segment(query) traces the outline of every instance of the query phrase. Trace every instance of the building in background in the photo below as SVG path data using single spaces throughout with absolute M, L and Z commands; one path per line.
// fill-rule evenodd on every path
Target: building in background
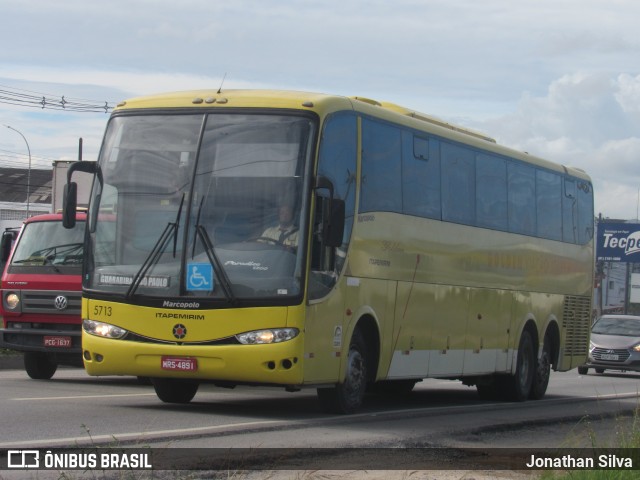
M 27 214 L 27 184 L 30 183 L 29 208 L 29 216 L 37 215 L 51 212 L 52 198 L 52 169 L 31 169 L 29 183 L 28 180 L 29 170 L 25 168 L 10 168 L 0 167 L 0 232 L 10 227 L 20 227 Z

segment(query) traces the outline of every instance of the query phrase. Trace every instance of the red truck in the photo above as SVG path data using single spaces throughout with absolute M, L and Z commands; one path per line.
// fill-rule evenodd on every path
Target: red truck
M 50 379 L 60 365 L 82 366 L 81 349 L 81 282 L 85 213 L 76 213 L 77 225 L 72 229 L 65 229 L 62 224 L 62 216 L 59 212 L 31 217 L 25 221 L 6 264 L 1 281 L 1 298 L 0 311 L 4 321 L 0 330 L 0 347 L 23 352 L 25 370 L 32 379 Z M 12 240 L 7 232 L 2 238 L 3 245 L 0 249 L 5 255 L 10 249 L 5 245 Z

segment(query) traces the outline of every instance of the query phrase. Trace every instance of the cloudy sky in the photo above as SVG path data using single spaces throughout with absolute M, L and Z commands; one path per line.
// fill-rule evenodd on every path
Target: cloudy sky
M 79 137 L 83 138 L 85 159 L 96 159 L 108 114 L 71 111 L 74 105 L 111 106 L 129 97 L 166 91 L 219 87 L 225 75 L 224 88 L 277 88 L 363 96 L 397 103 L 489 134 L 502 144 L 588 171 L 596 188 L 596 212 L 610 218 L 637 219 L 640 193 L 640 2 L 631 0 L 129 0 L 0 0 L 0 123 L 18 129 L 29 142 L 33 168 L 47 168 L 54 159 L 75 159 Z M 0 165 L 25 165 L 26 143 L 16 132 L 0 127 Z M 64 112 L 49 104 L 64 98 L 70 105 Z M 46 107 L 24 104 L 44 97 Z

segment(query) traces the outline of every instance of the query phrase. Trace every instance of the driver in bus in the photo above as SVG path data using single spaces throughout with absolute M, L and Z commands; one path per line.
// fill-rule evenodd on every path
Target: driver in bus
M 293 210 L 291 206 L 287 205 L 281 205 L 278 212 L 279 220 L 278 225 L 269 227 L 262 233 L 261 237 L 265 239 L 272 239 L 275 243 L 280 244 L 290 250 L 296 250 L 298 243 L 298 229 L 293 222 Z

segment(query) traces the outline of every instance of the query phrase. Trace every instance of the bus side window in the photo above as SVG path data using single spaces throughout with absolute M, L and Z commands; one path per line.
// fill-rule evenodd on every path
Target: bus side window
M 323 231 L 327 220 L 333 216 L 328 210 L 330 193 L 327 189 L 316 189 L 314 220 L 311 251 L 312 255 L 308 299 L 316 299 L 327 295 L 334 285 L 344 266 L 352 229 L 355 209 L 357 140 L 357 117 L 351 113 L 337 113 L 327 119 L 322 132 L 317 172 L 317 177 L 324 177 L 333 187 L 332 209 L 344 202 L 344 215 L 342 245 L 335 247 L 325 245 L 326 236 Z

